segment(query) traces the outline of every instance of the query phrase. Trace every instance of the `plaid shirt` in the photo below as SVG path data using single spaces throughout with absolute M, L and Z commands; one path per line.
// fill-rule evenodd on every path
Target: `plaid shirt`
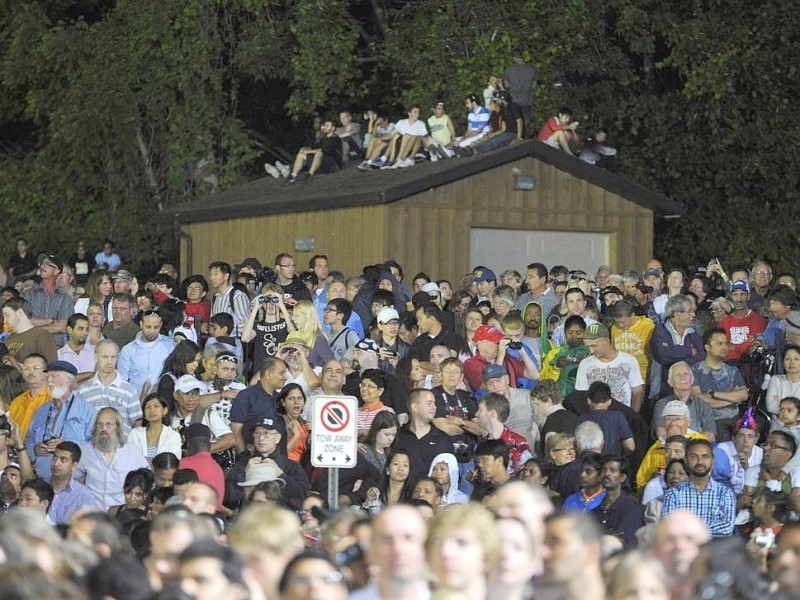
M 684 509 L 694 513 L 706 524 L 713 537 L 729 536 L 733 533 L 736 510 L 736 499 L 733 491 L 726 486 L 710 478 L 706 489 L 700 493 L 691 479 L 668 490 L 665 495 L 661 514 L 662 518 L 675 510 Z

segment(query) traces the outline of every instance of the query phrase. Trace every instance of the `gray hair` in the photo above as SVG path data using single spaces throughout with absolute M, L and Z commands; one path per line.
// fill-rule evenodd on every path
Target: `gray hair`
M 602 450 L 604 443 L 604 436 L 602 428 L 596 423 L 592 421 L 585 421 L 577 426 L 575 430 L 576 450 L 578 453 L 590 450 Z
M 640 281 L 640 277 L 637 271 L 633 270 L 627 270 L 622 273 L 622 278 L 624 282 L 628 282 L 637 283 Z
M 493 305 L 497 302 L 504 302 L 512 308 L 516 307 L 517 301 L 517 296 L 512 287 L 505 285 L 499 285 L 491 294 L 491 300 Z
M 97 415 L 105 411 L 112 411 L 116 425 L 116 435 L 119 446 L 124 446 L 126 439 L 124 432 L 124 424 L 120 412 L 112 406 L 103 406 L 98 409 Z M 93 445 L 96 445 L 96 437 L 99 432 L 98 421 L 96 418 L 93 429 L 92 438 Z
M 672 385 L 674 369 L 679 366 L 684 366 L 688 367 L 692 376 L 692 380 L 694 384 L 694 372 L 690 365 L 685 361 L 679 361 L 670 366 L 668 373 L 668 382 Z
M 665 305 L 665 318 L 669 319 L 677 312 L 685 312 L 685 306 L 689 301 L 688 297 L 683 294 L 676 294 L 676 295 L 669 297 Z
M 215 342 L 206 346 L 203 351 L 203 360 L 205 361 L 215 357 L 222 352 L 229 352 L 230 350 L 227 346 L 219 342 Z

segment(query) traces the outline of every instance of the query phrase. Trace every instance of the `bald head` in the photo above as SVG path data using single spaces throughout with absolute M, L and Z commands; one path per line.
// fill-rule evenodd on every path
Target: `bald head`
M 701 519 L 693 513 L 686 510 L 678 510 L 669 514 L 657 523 L 654 534 L 653 547 L 654 553 L 670 574 L 677 577 L 684 577 L 688 574 L 691 563 L 698 555 L 700 546 L 711 539 L 710 532 Z

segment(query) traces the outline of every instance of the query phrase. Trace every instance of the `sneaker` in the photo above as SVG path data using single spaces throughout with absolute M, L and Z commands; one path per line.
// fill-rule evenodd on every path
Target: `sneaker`
M 385 169 L 389 169 L 396 168 L 395 164 L 392 163 L 392 161 L 380 161 L 383 163 L 379 167 L 381 170 Z
M 289 166 L 277 160 L 274 164 L 277 169 L 283 178 L 289 177 L 291 171 Z
M 306 184 L 310 182 L 314 179 L 314 173 L 307 172 L 304 177 L 302 181 L 303 184 Z
M 434 152 L 438 157 L 440 159 L 445 160 L 451 157 L 452 155 L 448 153 L 446 149 L 438 145 L 433 147 Z
M 357 168 L 360 170 L 364 171 L 368 171 L 373 169 L 373 166 L 370 161 L 364 160 L 359 164 Z
M 432 150 L 430 154 L 430 161 L 433 162 L 437 162 L 439 159 L 435 151 Z
M 406 159 L 398 160 L 396 164 L 397 168 L 407 168 L 415 165 L 414 160 L 412 157 L 407 157 Z
M 266 173 L 277 179 L 281 177 L 281 174 L 277 168 L 271 164 L 265 162 L 264 166 Z
M 467 154 L 463 147 L 457 146 L 454 149 L 455 155 L 456 157 L 461 158 L 462 158 L 468 155 Z
M 298 178 L 297 174 L 291 173 L 287 180 L 286 184 L 293 184 L 297 182 Z

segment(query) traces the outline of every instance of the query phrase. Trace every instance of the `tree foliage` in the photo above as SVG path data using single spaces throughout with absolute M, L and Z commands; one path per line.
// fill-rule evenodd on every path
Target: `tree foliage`
M 307 135 L 307 124 L 315 114 L 380 107 L 399 118 L 408 102 L 427 106 L 434 98 L 443 97 L 459 122 L 463 95 L 482 91 L 490 74 L 501 74 L 517 47 L 541 73 L 534 101 L 534 121 L 541 122 L 562 103 L 573 107 L 586 127 L 605 126 L 620 150 L 619 172 L 684 204 L 685 219 L 656 222 L 657 254 L 671 264 L 698 265 L 721 253 L 738 264 L 763 255 L 783 269 L 799 270 L 800 260 L 797 227 L 798 160 L 792 146 L 799 130 L 792 106 L 798 96 L 798 15 L 776 0 L 755 3 L 739 0 L 269 0 L 0 0 L 0 211 L 8 232 L 25 232 L 37 248 L 115 237 L 128 254 L 159 259 L 174 250 L 173 227 L 161 211 L 214 189 L 234 185 L 260 170 L 260 145 L 275 135 L 291 154 Z

